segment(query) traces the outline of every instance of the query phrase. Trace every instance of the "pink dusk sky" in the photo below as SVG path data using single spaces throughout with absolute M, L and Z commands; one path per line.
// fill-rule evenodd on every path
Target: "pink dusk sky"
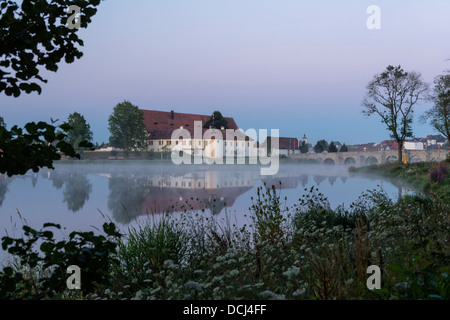
M 92 127 L 95 142 L 108 142 L 108 118 L 117 103 L 128 100 L 143 109 L 205 114 L 218 110 L 225 116 L 232 117 L 242 129 L 280 129 L 280 135 L 301 138 L 305 133 L 312 143 L 320 139 L 340 141 L 351 144 L 382 141 L 389 138 L 389 133 L 376 116 L 369 118 L 363 117 L 361 104 L 367 83 L 389 65 L 401 65 L 404 70 L 421 72 L 426 81 L 432 83 L 434 77 L 450 68 L 450 12 L 450 0 L 368 1 L 363 0 L 341 1 L 259 0 L 136 0 L 130 1 L 108 0 L 101 3 L 92 24 L 86 29 L 80 30 L 80 36 L 84 40 L 83 57 L 71 64 L 61 64 L 57 73 L 43 72 L 49 83 L 42 84 L 43 94 L 23 94 L 18 98 L 0 96 L 0 113 L 9 127 L 15 124 L 23 126 L 26 122 L 56 119 L 64 120 L 74 111 L 83 114 Z M 366 12 L 370 4 L 380 7 L 381 29 L 370 30 L 365 23 L 371 14 Z M 420 137 L 435 133 L 430 126 L 416 121 L 414 125 L 414 135 Z M 416 107 L 416 120 L 429 106 L 425 102 Z

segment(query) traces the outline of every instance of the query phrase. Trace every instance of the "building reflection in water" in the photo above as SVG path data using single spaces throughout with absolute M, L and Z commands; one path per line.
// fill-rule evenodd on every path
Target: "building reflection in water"
M 213 214 L 218 214 L 226 207 L 233 206 L 237 198 L 254 187 L 254 178 L 252 172 L 246 171 L 199 171 L 182 175 L 158 173 L 151 175 L 129 176 L 111 176 L 109 182 L 110 193 L 108 201 L 108 207 L 113 213 L 114 219 L 122 223 L 129 223 L 138 216 L 142 215 L 167 213 L 187 211 L 208 210 Z

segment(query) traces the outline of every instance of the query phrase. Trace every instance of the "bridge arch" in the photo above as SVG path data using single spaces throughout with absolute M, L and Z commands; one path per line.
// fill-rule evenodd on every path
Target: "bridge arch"
M 409 159 L 409 163 L 414 163 L 423 162 L 422 158 L 421 158 L 418 156 L 411 156 Z
M 336 164 L 334 160 L 330 158 L 326 158 L 323 162 L 324 165 L 334 165 Z
M 378 160 L 378 164 L 389 162 L 397 162 L 398 153 L 397 150 L 380 150 L 378 151 L 353 151 L 346 153 L 311 153 L 290 155 L 290 157 L 299 159 L 314 160 L 319 164 L 324 164 L 324 160 L 330 159 L 333 160 L 335 164 L 354 165 L 366 165 L 370 163 L 376 163 L 374 159 Z M 413 156 L 420 158 L 423 161 L 438 161 L 439 151 L 437 150 L 406 150 L 404 153 L 409 162 L 413 162 L 417 160 Z M 441 161 L 445 159 L 447 154 L 444 150 L 440 150 L 440 157 Z M 327 160 L 328 164 L 331 160 Z
M 356 160 L 352 157 L 347 157 L 346 159 L 345 157 L 344 164 L 347 165 L 354 165 L 356 164 Z
M 397 156 L 391 155 L 392 156 L 388 156 L 386 159 L 386 162 L 389 163 L 396 162 L 398 158 Z
M 326 180 L 326 176 L 319 175 L 315 175 L 313 179 L 315 181 L 318 186 L 325 180 Z
M 366 158 L 365 163 L 367 165 L 374 165 L 379 164 L 379 162 L 377 158 L 373 156 L 370 156 Z

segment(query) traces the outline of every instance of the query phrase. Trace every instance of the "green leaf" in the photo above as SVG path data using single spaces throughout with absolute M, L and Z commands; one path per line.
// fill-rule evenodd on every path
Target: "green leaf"
M 386 267 L 388 268 L 387 269 L 395 273 L 401 274 L 405 274 L 405 270 L 399 266 L 397 265 L 390 265 Z
M 3 237 L 2 240 L 2 246 L 3 250 L 6 250 L 8 246 L 12 244 L 14 242 L 12 238 L 8 237 Z
M 54 227 L 58 229 L 61 229 L 61 225 L 60 224 L 50 223 L 44 223 L 43 227 L 45 228 L 50 227 Z

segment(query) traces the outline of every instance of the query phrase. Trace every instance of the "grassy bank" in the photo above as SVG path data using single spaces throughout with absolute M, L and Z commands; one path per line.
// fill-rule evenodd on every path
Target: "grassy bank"
M 119 297 L 152 299 L 450 299 L 449 257 L 450 249 L 448 241 L 450 212 L 449 203 L 418 197 L 407 197 L 395 204 L 385 195 L 378 192 L 367 192 L 347 210 L 340 208 L 332 210 L 326 198 L 317 190 L 312 189 L 292 208 L 286 209 L 275 188 L 260 189 L 250 212 L 251 225 L 239 229 L 232 226 L 222 229 L 212 221 L 190 216 L 188 211 L 181 222 L 161 222 L 152 227 L 146 226 L 132 233 L 131 242 L 121 243 L 118 253 L 119 264 L 113 270 L 114 286 L 110 288 L 108 299 Z M 378 265 L 382 271 L 382 289 L 373 291 L 367 289 L 367 269 L 371 265 Z
M 441 199 L 450 201 L 450 178 L 446 176 L 450 175 L 450 160 L 447 160 L 440 163 L 434 162 L 423 162 L 408 164 L 389 163 L 381 165 L 375 165 L 357 168 L 351 167 L 350 172 L 361 174 L 371 174 L 380 176 L 380 175 L 394 180 L 401 181 L 427 195 L 432 196 L 433 194 L 439 196 Z

